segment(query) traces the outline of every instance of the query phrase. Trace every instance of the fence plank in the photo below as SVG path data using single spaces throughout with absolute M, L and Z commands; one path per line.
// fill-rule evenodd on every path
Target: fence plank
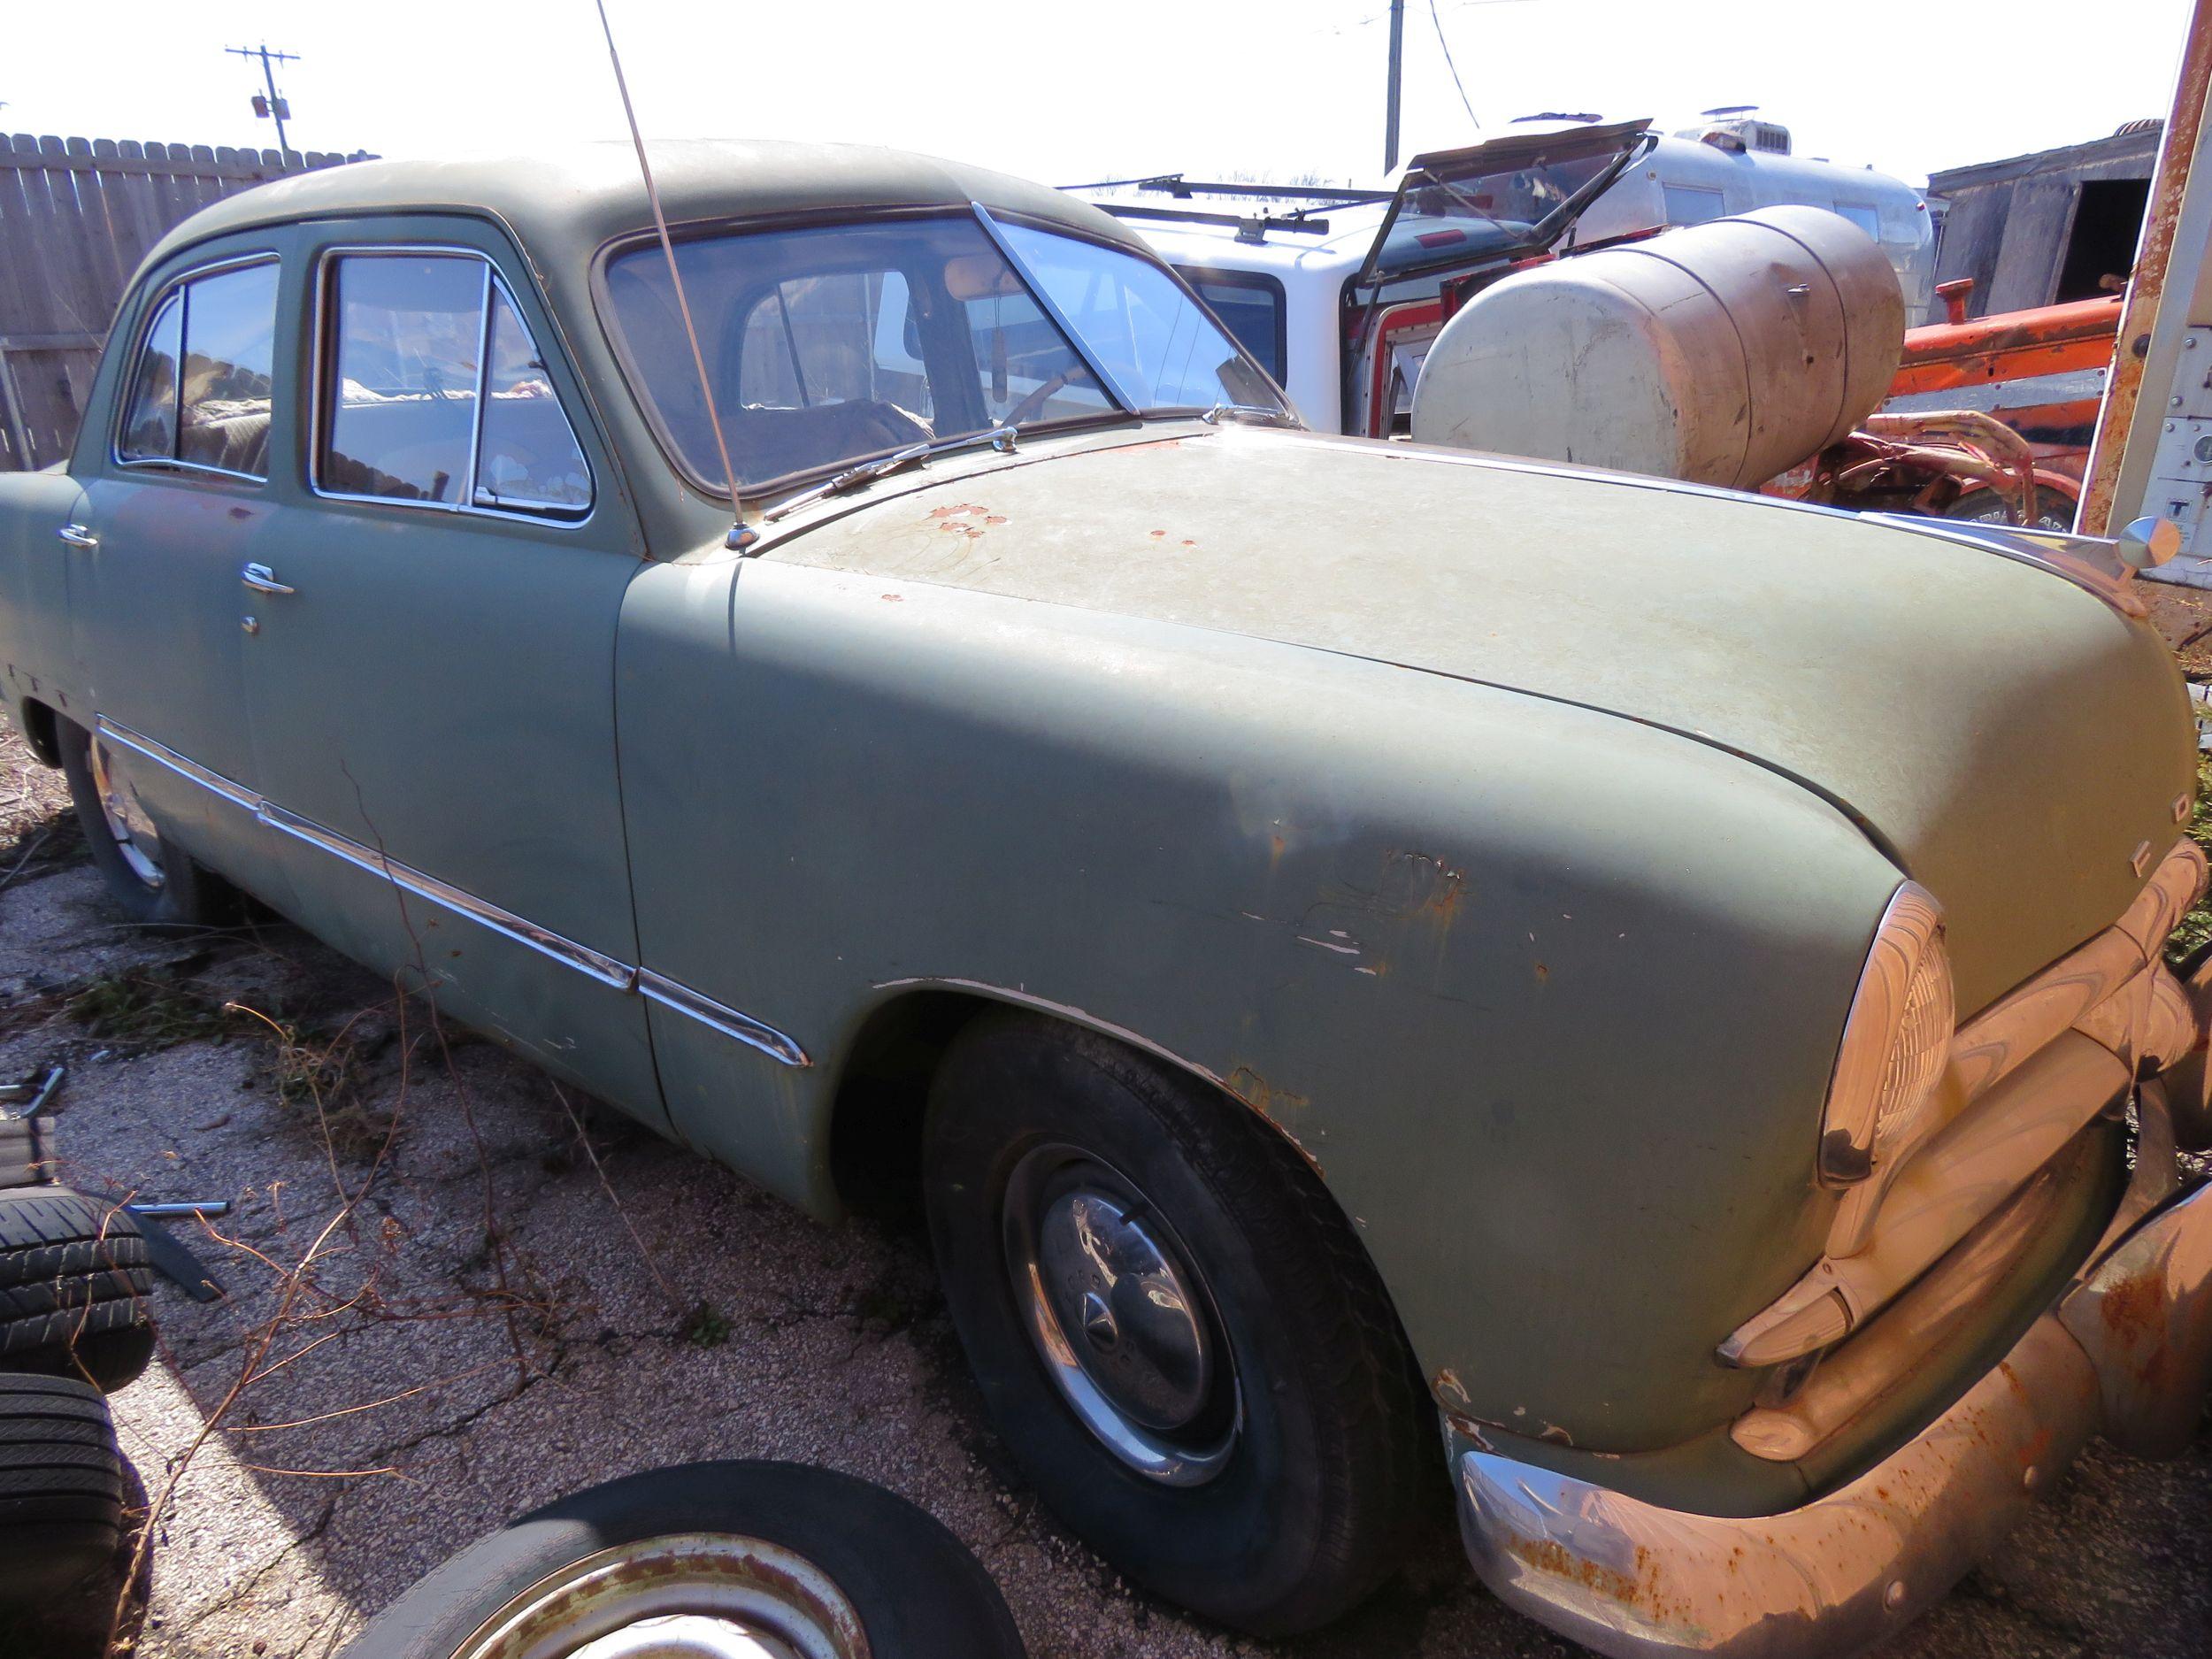
M 315 168 L 370 158 L 365 153 L 284 152 L 165 143 L 0 134 L 0 471 L 40 466 L 66 457 L 97 365 L 98 347 L 131 275 L 160 235 L 201 207 L 261 182 Z

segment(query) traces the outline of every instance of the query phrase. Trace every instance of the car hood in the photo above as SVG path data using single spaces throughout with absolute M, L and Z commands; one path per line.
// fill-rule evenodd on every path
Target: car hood
M 2179 833 L 2175 803 L 2194 786 L 2194 728 L 2178 671 L 2157 634 L 2061 573 L 1948 534 L 1637 479 L 1542 468 L 1451 452 L 1256 430 L 1192 427 L 1172 435 L 1038 460 L 1033 453 L 934 479 L 779 537 L 765 557 L 1250 635 L 1402 665 L 1586 706 L 1677 732 L 1784 773 L 1832 801 L 1945 904 L 1962 1012 L 1979 1007 L 2116 918 L 2142 885 L 2138 849 L 2160 856 Z M 1788 858 L 1789 849 L 1745 849 L 1746 858 Z

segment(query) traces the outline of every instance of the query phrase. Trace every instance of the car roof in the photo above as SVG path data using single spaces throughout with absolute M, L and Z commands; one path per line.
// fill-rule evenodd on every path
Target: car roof
M 544 259 L 587 258 L 608 240 L 650 228 L 653 219 L 633 146 L 625 141 L 567 145 L 525 155 L 362 162 L 318 169 L 250 188 L 204 208 L 171 230 L 147 257 L 149 268 L 185 247 L 211 237 L 303 219 L 407 212 L 487 212 L 505 222 L 534 256 Z M 1144 242 L 1101 211 L 1045 186 L 964 164 L 878 147 L 775 141 L 656 141 L 647 146 L 664 212 L 672 225 L 848 208 L 964 206 L 973 201 L 1142 250 Z

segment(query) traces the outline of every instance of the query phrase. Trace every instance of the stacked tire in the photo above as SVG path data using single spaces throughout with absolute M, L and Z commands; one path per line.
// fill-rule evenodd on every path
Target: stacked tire
M 154 1333 L 147 1304 L 151 1279 L 144 1240 L 126 1210 L 58 1186 L 38 1185 L 0 1189 L 0 1371 L 78 1377 L 110 1392 L 126 1386 L 143 1371 L 153 1352 Z
M 53 1129 L 50 1119 L 0 1117 L 0 1653 L 98 1654 L 105 1648 L 126 1545 L 125 1512 L 135 1494 L 134 1479 L 121 1455 L 104 1394 L 137 1379 L 151 1359 L 155 1335 L 148 1307 L 151 1274 L 144 1239 L 125 1209 L 54 1184 Z

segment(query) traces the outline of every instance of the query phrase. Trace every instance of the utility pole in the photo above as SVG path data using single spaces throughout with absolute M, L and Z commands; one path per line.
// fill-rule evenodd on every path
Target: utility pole
M 278 91 L 273 76 L 273 62 L 299 62 L 297 55 L 268 50 L 265 42 L 257 48 L 226 48 L 226 54 L 259 59 L 264 71 L 266 96 L 254 95 L 253 104 L 257 117 L 273 117 L 280 151 L 289 150 L 284 123 L 290 114 L 288 102 Z
M 1391 0 L 1387 81 L 1384 173 L 1388 175 L 1396 170 L 1400 143 L 1401 96 L 1405 0 Z

